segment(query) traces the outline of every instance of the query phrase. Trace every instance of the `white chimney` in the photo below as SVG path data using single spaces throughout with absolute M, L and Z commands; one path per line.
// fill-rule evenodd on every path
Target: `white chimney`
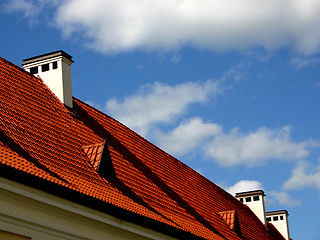
M 264 200 L 265 193 L 261 190 L 255 190 L 257 191 L 253 191 L 238 193 L 236 193 L 236 198 L 240 201 L 247 205 L 255 214 L 261 221 L 262 223 L 266 225 L 265 207 Z
M 274 225 L 277 229 L 282 235 L 285 239 L 290 240 L 289 228 L 288 221 L 288 212 L 285 210 L 280 210 L 282 211 L 277 211 L 267 212 L 266 215 L 266 220 Z
M 71 64 L 73 63 L 72 56 L 61 50 L 53 52 L 30 58 L 24 59 L 22 65 L 25 69 L 27 71 L 36 76 L 40 76 L 41 78 L 51 90 L 60 100 L 63 103 L 67 106 L 71 108 L 73 107 L 72 100 L 71 74 Z

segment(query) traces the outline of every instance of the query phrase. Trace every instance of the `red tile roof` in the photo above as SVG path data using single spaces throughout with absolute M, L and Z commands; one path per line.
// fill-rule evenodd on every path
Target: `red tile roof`
M 150 220 L 176 230 L 180 233 L 192 234 L 187 238 L 221 239 L 279 239 L 266 228 L 251 210 L 222 189 L 189 167 L 152 144 L 116 120 L 79 100 L 73 98 L 74 112 L 77 117 L 71 114 L 42 81 L 0 57 L 0 131 L 1 135 L 0 148 L 0 160 L 2 165 L 17 172 L 24 172 L 29 175 L 67 190 L 98 201 L 102 204 L 111 205 L 115 208 Z M 223 219 L 219 213 L 228 211 L 236 208 L 242 237 L 238 236 Z M 96 171 L 101 154 L 102 143 L 105 139 L 105 147 L 108 152 L 106 168 L 113 167 L 114 175 L 102 175 Z

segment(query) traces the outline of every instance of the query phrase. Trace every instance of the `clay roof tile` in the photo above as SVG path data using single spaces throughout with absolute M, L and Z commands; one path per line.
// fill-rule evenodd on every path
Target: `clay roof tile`
M 1 166 L 36 177 L 49 183 L 53 183 L 71 191 L 79 193 L 83 196 L 98 200 L 103 203 L 169 226 L 202 239 L 242 239 L 231 229 L 235 222 L 235 216 L 230 209 L 236 209 L 242 235 L 246 239 L 276 239 L 251 211 L 232 196 L 216 185 L 186 165 L 154 145 L 111 117 L 73 97 L 73 110 L 76 115 L 72 115 L 43 82 L 43 81 L 4 59 L 0 57 L 0 158 Z M 101 167 L 105 171 L 98 171 Z

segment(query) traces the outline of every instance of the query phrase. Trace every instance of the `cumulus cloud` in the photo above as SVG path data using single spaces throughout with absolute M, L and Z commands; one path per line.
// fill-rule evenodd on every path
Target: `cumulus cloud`
M 56 20 L 62 30 L 69 34 L 73 32 L 79 32 L 84 33 L 85 37 L 91 41 L 92 46 L 104 52 L 125 51 L 138 48 L 152 48 L 175 49 L 185 45 L 219 50 L 240 49 L 261 46 L 270 49 L 293 44 L 300 52 L 309 53 L 319 51 L 320 31 L 318 27 L 320 22 L 320 5 L 318 0 L 297 0 L 293 1 L 283 0 L 263 1 L 245 0 L 233 1 L 229 0 L 223 1 L 213 0 L 181 0 L 177 1 L 165 0 L 139 0 L 135 1 L 125 0 L 112 1 L 100 0 L 85 1 L 81 0 L 69 0 L 61 4 L 57 12 Z
M 282 188 L 286 190 L 290 190 L 301 189 L 307 187 L 316 187 L 320 192 L 320 165 L 316 166 L 312 166 L 314 165 L 308 162 L 304 161 L 303 162 L 299 162 L 295 168 L 293 169 L 291 177 L 283 184 Z
M 165 133 L 160 131 L 156 134 L 156 138 L 158 143 L 160 147 L 174 155 L 182 155 L 187 153 L 196 149 L 208 138 L 220 133 L 222 127 L 213 123 L 204 123 L 202 119 L 198 117 L 183 121 L 178 127 L 177 127 L 171 131 Z
M 259 190 L 263 190 L 263 185 L 261 182 L 252 180 L 241 180 L 234 184 L 234 185 L 227 188 L 226 187 L 226 191 L 230 193 L 231 195 L 235 196 L 236 194 L 237 193 L 250 191 Z
M 145 137 L 150 139 L 167 151 L 171 154 L 178 156 L 182 156 L 198 149 L 198 154 L 203 155 L 222 166 L 227 166 L 244 165 L 249 167 L 253 167 L 259 165 L 264 165 L 271 160 L 284 160 L 288 161 L 292 160 L 303 159 L 309 156 L 311 147 L 319 146 L 319 143 L 315 141 L 308 141 L 296 142 L 291 139 L 291 128 L 287 126 L 275 129 L 263 127 L 247 132 L 242 132 L 236 127 L 228 131 L 224 131 L 221 125 L 211 122 L 207 122 L 198 117 L 188 117 L 187 120 L 182 120 L 187 116 L 191 105 L 205 103 L 211 98 L 223 93 L 228 89 L 227 82 L 232 82 L 241 79 L 242 75 L 238 75 L 240 69 L 248 68 L 241 65 L 228 71 L 216 80 L 209 80 L 200 82 L 187 82 L 175 85 L 170 85 L 158 82 L 151 84 L 143 85 L 135 94 L 127 96 L 122 99 L 109 99 L 106 103 L 105 111 L 137 132 Z M 176 122 L 180 122 L 178 126 Z
M 278 204 L 281 205 L 290 207 L 294 206 L 299 205 L 301 204 L 300 200 L 293 199 L 289 194 L 283 191 L 272 191 L 268 192 L 268 199 L 270 196 L 272 200 L 271 200 L 272 202 L 277 201 Z
M 219 81 L 208 80 L 204 82 L 187 82 L 172 86 L 163 83 L 155 82 L 155 83 L 142 86 L 136 94 L 126 97 L 123 100 L 113 99 L 108 100 L 106 104 L 106 111 L 119 120 L 143 135 L 146 136 L 151 126 L 161 123 L 169 123 L 175 120 L 179 116 L 183 115 L 191 104 L 198 103 L 202 103 L 208 100 L 210 96 L 214 96 L 222 92 Z
M 106 103 L 106 112 L 125 124 L 145 137 L 150 138 L 158 145 L 171 154 L 178 156 L 182 156 L 198 149 L 201 155 L 205 155 L 222 166 L 227 166 L 244 165 L 250 167 L 265 164 L 272 159 L 279 160 L 293 160 L 302 159 L 308 157 L 310 153 L 310 148 L 320 144 L 313 141 L 308 141 L 296 142 L 291 139 L 291 130 L 288 125 L 278 129 L 274 129 L 263 127 L 253 131 L 243 133 L 237 127 L 227 131 L 223 131 L 222 126 L 212 122 L 206 122 L 202 119 L 198 117 L 193 117 L 186 120 L 180 120 L 186 116 L 191 105 L 207 102 L 211 97 L 221 94 L 227 89 L 226 84 L 226 79 L 231 78 L 236 79 L 235 71 L 229 71 L 218 80 L 209 80 L 202 82 L 187 82 L 175 85 L 170 85 L 158 82 L 142 86 L 135 94 L 120 99 L 109 99 Z M 170 130 L 163 130 L 163 126 Z M 175 124 L 180 121 L 179 125 Z
M 238 128 L 234 128 L 230 132 L 217 135 L 214 140 L 207 144 L 206 149 L 207 156 L 209 156 L 219 164 L 223 166 L 230 166 L 244 164 L 242 165 L 253 166 L 264 164 L 266 160 L 273 159 L 286 160 L 306 158 L 310 152 L 307 148 L 317 145 L 314 141 L 306 141 L 298 143 L 292 141 L 290 135 L 290 127 L 286 126 L 279 129 L 271 129 L 264 127 L 260 128 L 255 131 L 244 134 L 240 132 Z
M 268 50 L 286 46 L 292 46 L 299 52 L 305 54 L 319 53 L 320 49 L 320 2 L 316 0 L 271 0 L 267 1 L 241 0 L 236 1 L 230 0 L 140 0 L 133 1 L 129 0 L 93 0 L 89 1 L 81 0 L 56 1 L 53 9 L 55 16 L 53 20 L 65 35 L 79 34 L 93 48 L 104 53 L 115 53 L 140 49 L 147 49 L 152 50 L 157 49 L 171 50 L 186 46 L 216 50 L 240 50 L 258 47 L 262 47 Z M 28 4 L 32 3 L 36 5 L 43 2 L 51 2 L 47 0 L 19 0 L 24 5 L 12 4 L 18 0 L 11 0 L 12 6 L 21 11 L 30 12 Z

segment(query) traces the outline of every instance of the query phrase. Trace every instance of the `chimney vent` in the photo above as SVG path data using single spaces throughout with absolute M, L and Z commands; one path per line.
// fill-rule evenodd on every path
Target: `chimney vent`
M 33 57 L 24 60 L 22 65 L 25 69 L 27 71 L 36 76 L 40 76 L 41 78 L 60 100 L 63 103 L 68 107 L 71 108 L 73 107 L 72 100 L 71 74 L 71 64 L 73 63 L 72 56 L 61 50 L 53 52 Z
M 240 201 L 247 205 L 255 214 L 261 221 L 262 223 L 266 225 L 265 207 L 264 200 L 265 193 L 261 190 L 255 190 L 257 191 L 253 191 L 238 193 L 236 193 L 236 198 Z

